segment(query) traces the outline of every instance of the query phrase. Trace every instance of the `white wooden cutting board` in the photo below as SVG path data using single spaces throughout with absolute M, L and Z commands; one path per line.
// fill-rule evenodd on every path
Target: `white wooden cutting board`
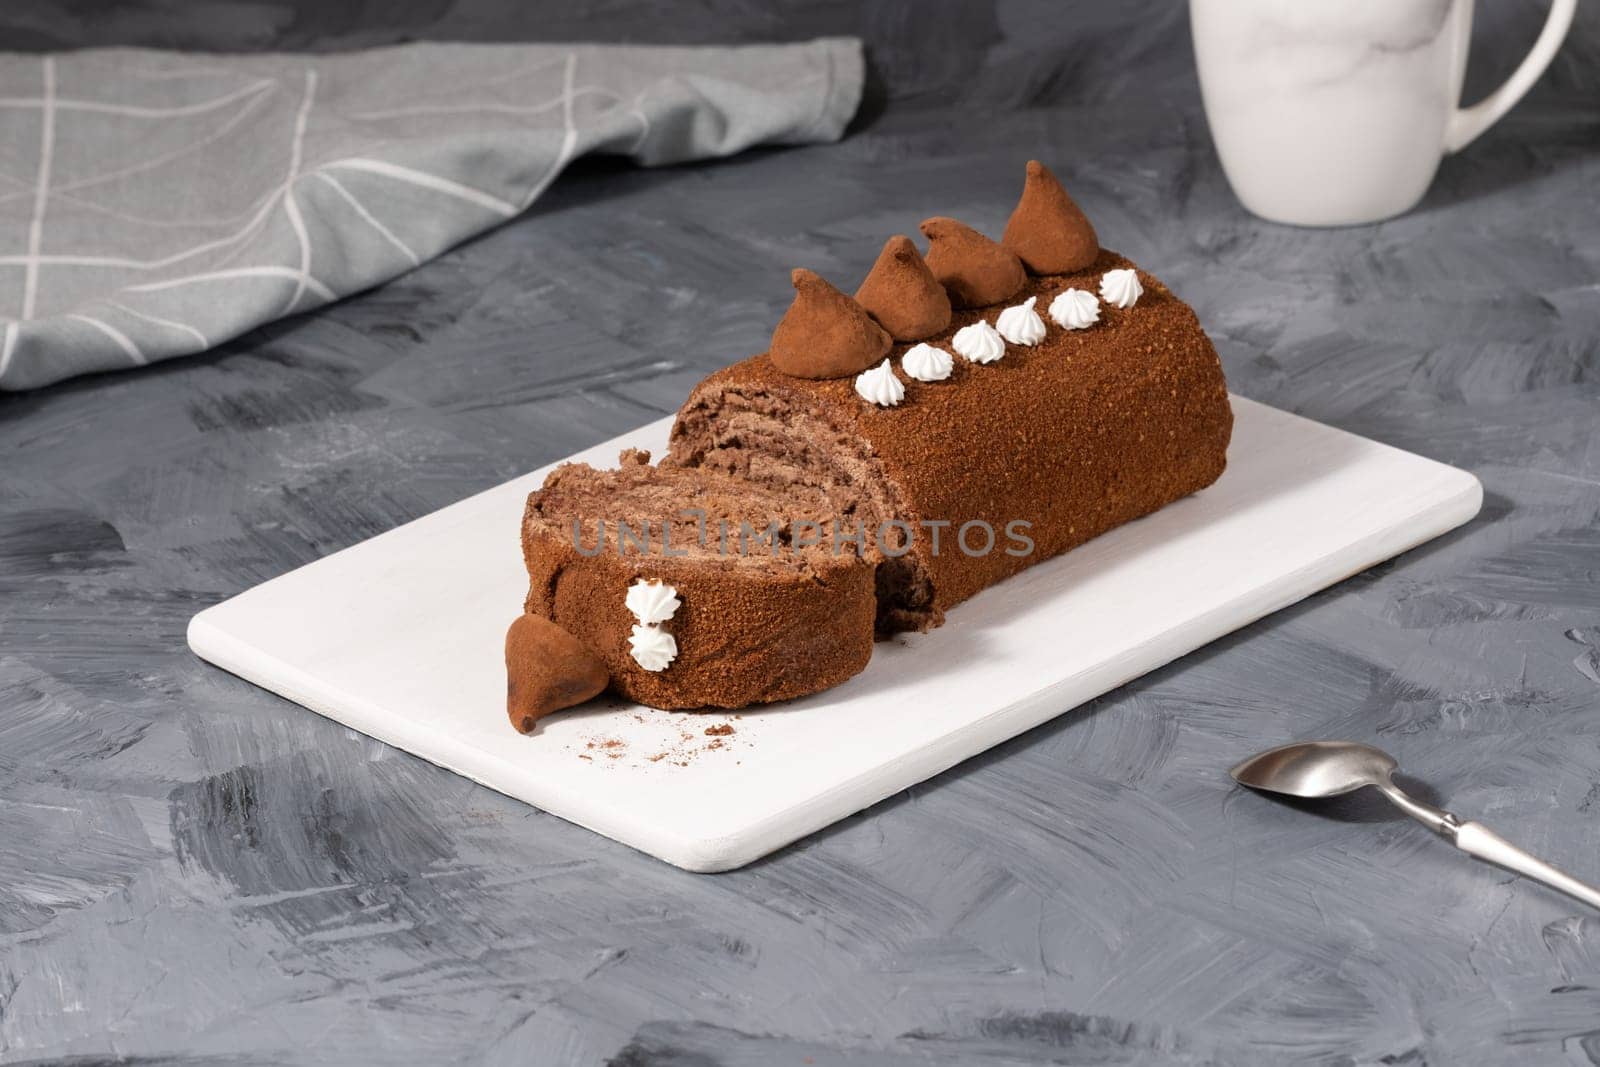
M 1236 422 L 1227 471 L 1214 486 L 994 587 L 955 609 L 941 629 L 879 644 L 866 671 L 842 687 L 788 704 L 740 713 L 663 713 L 607 700 L 545 720 L 531 737 L 513 732 L 504 710 L 503 633 L 526 593 L 518 528 L 525 500 L 550 468 L 541 469 L 253 588 L 194 617 L 187 633 L 194 652 L 213 663 L 339 722 L 687 870 L 716 871 L 738 867 L 897 792 L 1267 614 L 1468 521 L 1481 507 L 1481 486 L 1471 474 L 1236 397 Z M 671 422 L 664 419 L 571 458 L 610 466 L 623 446 L 662 451 Z

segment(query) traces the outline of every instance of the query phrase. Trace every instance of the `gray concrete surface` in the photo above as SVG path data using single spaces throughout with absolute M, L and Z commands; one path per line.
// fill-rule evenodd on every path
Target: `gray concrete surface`
M 842 144 L 652 173 L 593 163 L 564 178 L 530 215 L 384 288 L 252 335 L 215 354 L 0 400 L 0 1061 L 68 1064 L 961 1064 L 1600 1063 L 1600 916 L 1461 856 L 1367 803 L 1312 813 L 1230 790 L 1222 770 L 1245 752 L 1289 738 L 1337 734 L 1385 744 L 1444 801 L 1582 873 L 1600 873 L 1600 9 L 1589 3 L 1551 75 L 1509 119 L 1444 168 L 1420 211 L 1381 226 L 1318 233 L 1278 228 L 1246 217 L 1225 188 L 1197 105 L 1182 5 L 690 3 L 660 21 L 643 0 L 542 8 L 483 0 L 361 5 L 11 2 L 0 13 L 0 39 L 22 48 L 113 42 L 226 49 L 342 47 L 410 37 L 731 40 L 861 32 L 879 76 L 859 129 Z M 1467 528 L 1264 621 L 740 873 L 691 877 L 365 739 L 194 660 L 182 644 L 189 615 L 245 587 L 671 410 L 701 373 L 758 348 L 787 300 L 786 270 L 801 264 L 848 282 L 868 267 L 883 237 L 937 211 L 998 227 L 1029 155 L 1056 163 L 1111 246 L 1137 257 L 1198 307 L 1238 392 L 1477 472 L 1489 493 L 1483 515 Z M 1484 4 L 1473 91 L 1503 75 L 1536 30 L 1540 5 Z

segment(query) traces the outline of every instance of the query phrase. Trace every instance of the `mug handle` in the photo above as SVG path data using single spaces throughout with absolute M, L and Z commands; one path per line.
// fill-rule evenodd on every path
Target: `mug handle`
M 1540 34 L 1528 55 L 1503 85 L 1472 107 L 1454 109 L 1446 127 L 1444 151 L 1453 154 L 1472 142 L 1505 114 L 1532 86 L 1545 70 L 1564 39 L 1574 18 L 1576 0 L 1553 0 L 1550 12 Z

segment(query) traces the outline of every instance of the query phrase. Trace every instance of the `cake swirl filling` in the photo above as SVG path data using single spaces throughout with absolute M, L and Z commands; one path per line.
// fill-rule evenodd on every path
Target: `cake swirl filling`
M 681 409 L 669 456 L 662 462 L 675 466 L 708 468 L 759 483 L 775 493 L 816 492 L 828 499 L 832 516 L 835 551 L 855 551 L 876 563 L 877 629 L 881 636 L 908 630 L 926 630 L 943 620 L 935 608 L 931 578 L 915 547 L 915 529 L 903 517 L 909 513 L 876 457 L 861 442 L 817 413 L 774 393 L 733 387 L 700 393 Z

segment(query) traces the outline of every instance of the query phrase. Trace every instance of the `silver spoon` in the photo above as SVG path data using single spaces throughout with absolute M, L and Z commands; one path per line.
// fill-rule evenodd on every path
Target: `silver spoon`
M 1324 798 L 1345 794 L 1366 786 L 1376 787 L 1391 803 L 1464 852 L 1533 879 L 1599 909 L 1600 891 L 1514 846 L 1477 822 L 1463 822 L 1451 813 L 1414 799 L 1391 781 L 1398 764 L 1389 754 L 1367 744 L 1339 741 L 1309 741 L 1282 746 L 1255 755 L 1234 766 L 1229 773 L 1239 783 L 1253 789 L 1302 798 Z

